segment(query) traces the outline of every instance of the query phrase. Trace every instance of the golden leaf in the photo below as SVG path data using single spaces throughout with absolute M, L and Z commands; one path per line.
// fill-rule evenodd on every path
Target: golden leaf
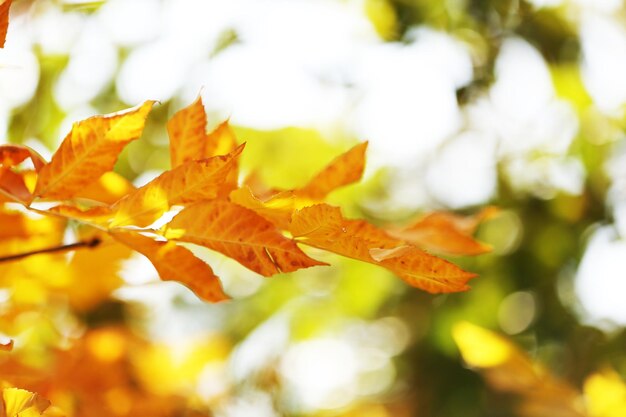
M 296 195 L 314 200 L 321 201 L 332 191 L 338 188 L 360 180 L 363 174 L 365 163 L 365 152 L 369 143 L 365 142 L 355 146 L 343 154 L 338 156 L 316 175 L 304 186 L 294 191 Z
M 146 118 L 155 102 L 147 100 L 144 104 L 128 111 L 104 116 L 95 116 L 74 124 L 71 130 L 53 156 L 51 162 L 41 169 L 34 194 L 37 197 L 51 199 L 64 199 L 73 197 L 86 187 L 95 182 L 106 172 L 112 170 L 119 154 L 126 145 L 140 136 L 143 130 Z
M 226 185 L 231 171 L 236 168 L 235 160 L 243 150 L 244 145 L 242 145 L 229 154 L 200 160 L 192 160 L 162 174 L 149 183 L 122 199 L 114 207 L 115 215 L 110 227 L 129 225 L 144 227 L 154 222 L 173 205 L 180 204 L 187 204 L 203 200 L 216 198 L 226 188 L 229 193 L 231 188 Z
M 155 240 L 137 233 L 127 232 L 113 232 L 112 235 L 116 240 L 141 253 L 151 261 L 163 281 L 172 280 L 177 281 L 187 286 L 199 297 L 207 301 L 214 302 L 225 300 L 229 298 L 223 291 L 219 278 L 213 272 L 210 266 L 194 255 L 187 249 L 171 241 L 165 242 Z
M 3 406 L 1 410 L 0 416 L 5 417 L 39 416 L 49 407 L 50 403 L 49 401 L 37 394 L 23 389 L 13 388 L 6 388 L 2 390 L 2 396 Z
M 229 124 L 228 119 L 218 125 L 212 132 L 207 135 L 206 145 L 204 153 L 207 157 L 226 154 L 230 152 L 237 147 L 237 141 L 236 136 Z
M 264 276 L 270 276 L 280 272 L 289 272 L 312 266 L 324 264 L 309 257 L 299 249 L 294 241 L 283 236 L 273 224 L 253 211 L 230 202 L 223 200 L 213 200 L 198 203 L 183 210 L 169 223 L 164 235 L 169 239 L 198 244 L 219 252 L 234 259 L 246 267 Z
M 382 230 L 362 220 L 348 220 L 343 218 L 339 209 L 325 204 L 319 204 L 299 210 L 293 213 L 290 231 L 297 241 L 305 244 L 384 267 L 393 272 L 409 284 L 432 293 L 437 293 L 463 291 L 469 288 L 466 284 L 469 279 L 476 275 L 466 272 L 449 262 L 426 253 L 413 246 L 406 246 L 402 241 L 395 239 Z

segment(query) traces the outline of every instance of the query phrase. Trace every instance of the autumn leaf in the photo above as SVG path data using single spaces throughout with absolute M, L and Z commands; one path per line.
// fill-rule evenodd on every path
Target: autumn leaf
M 14 345 L 14 341 L 12 340 L 8 341 L 10 342 L 4 343 L 0 343 L 0 351 L 4 351 L 9 352 L 7 351 L 12 351 Z
M 5 42 L 8 29 L 9 17 L 9 11 L 11 4 L 12 0 L 0 0 L 0 48 L 4 47 Z
M 296 199 L 292 192 L 283 192 L 276 194 L 264 201 L 254 196 L 249 187 L 245 186 L 232 191 L 229 196 L 229 200 L 239 205 L 250 209 L 276 225 L 279 229 L 288 230 L 292 214 L 295 208 Z
M 30 147 L 22 145 L 0 145 L 0 166 L 8 168 L 16 166 L 27 159 L 31 159 L 31 160 L 36 171 L 41 170 L 46 163 L 42 156 Z
M 231 171 L 236 169 L 236 159 L 243 150 L 243 144 L 231 153 L 227 155 L 198 160 L 189 161 L 169 171 L 165 172 L 155 179 L 118 202 L 114 208 L 115 214 L 110 227 L 129 225 L 144 227 L 154 222 L 173 205 L 180 204 L 188 204 L 203 200 L 216 198 L 226 187 L 228 193 L 233 188 L 227 184 Z
M 177 281 L 187 286 L 201 299 L 211 302 L 223 301 L 229 298 L 223 291 L 221 284 L 218 278 L 213 272 L 210 266 L 195 256 L 187 249 L 172 242 L 157 241 L 137 233 L 119 231 L 111 234 L 118 241 L 142 254 L 148 258 L 154 266 L 163 281 L 171 280 Z
M 5 417 L 16 417 L 39 416 L 49 407 L 50 403 L 49 401 L 37 394 L 23 389 L 13 388 L 6 388 L 2 390 L 2 406 L 0 416 Z
M 18 202 L 22 204 L 27 204 L 32 198 L 32 194 L 26 184 L 24 173 L 17 173 L 10 169 L 4 167 L 0 167 L 0 195 L 4 196 L 3 200 L 10 202 Z
M 193 103 L 174 114 L 167 124 L 167 129 L 170 142 L 170 149 L 171 167 L 175 168 L 186 162 L 198 159 L 203 159 L 207 157 L 204 152 L 206 145 L 206 127 L 207 129 L 206 115 L 202 101 L 201 96 L 199 96 Z
M 207 127 L 206 114 L 200 95 L 196 100 L 190 105 L 177 112 L 167 123 L 167 129 L 170 141 L 170 155 L 172 169 L 186 162 L 227 154 L 233 151 L 237 146 L 236 138 L 227 121 L 223 122 L 209 135 L 206 131 Z
M 453 264 L 424 252 L 390 236 L 384 231 L 362 220 L 348 220 L 343 217 L 339 209 L 325 204 L 318 204 L 296 211 L 293 215 L 290 231 L 298 242 L 384 267 L 395 273 L 409 284 L 432 293 L 439 293 L 463 291 L 469 288 L 466 284 L 469 279 L 475 277 L 475 274 L 465 272 Z
M 475 215 L 466 217 L 444 212 L 436 212 L 427 215 L 410 225 L 400 229 L 389 228 L 386 232 L 397 238 L 429 251 L 450 255 L 477 255 L 489 252 L 491 247 L 474 239 L 472 236 L 479 223 L 492 217 L 497 213 L 497 208 L 489 207 Z
M 308 198 L 314 200 L 321 201 L 332 191 L 338 188 L 352 183 L 358 181 L 362 177 L 365 165 L 365 153 L 368 143 L 364 142 L 355 146 L 343 154 L 337 157 L 316 175 L 304 186 L 294 191 L 300 197 Z
M 141 135 L 146 118 L 155 102 L 147 100 L 144 104 L 128 111 L 104 116 L 96 116 L 74 124 L 71 130 L 53 156 L 51 162 L 41 169 L 35 191 L 35 197 L 50 199 L 65 199 L 74 197 L 84 188 L 95 182 L 106 172 L 111 171 L 121 150 L 130 142 L 137 139 Z
M 264 276 L 270 276 L 280 272 L 290 272 L 303 268 L 325 264 L 309 257 L 299 249 L 294 241 L 282 235 L 275 225 L 253 211 L 222 199 L 197 203 L 186 208 L 173 218 L 165 230 L 165 237 L 174 240 L 197 244 L 219 252 L 234 259 L 246 267 Z
M 99 179 L 77 193 L 75 198 L 91 200 L 106 204 L 113 204 L 136 189 L 129 180 L 112 171 L 110 171 L 103 174 Z

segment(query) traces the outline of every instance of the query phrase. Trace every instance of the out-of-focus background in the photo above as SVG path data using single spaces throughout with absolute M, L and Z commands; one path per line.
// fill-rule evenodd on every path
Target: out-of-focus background
M 580 390 L 589 376 L 608 366 L 626 376 L 626 142 L 626 7 L 620 0 L 117 0 L 90 2 L 63 0 L 14 0 L 6 46 L 0 52 L 0 140 L 30 145 L 48 158 L 76 120 L 129 107 L 149 99 L 159 99 L 142 139 L 129 145 L 115 169 L 139 186 L 170 166 L 165 121 L 201 94 L 212 126 L 228 118 L 242 141 L 249 142 L 242 166 L 273 187 L 293 187 L 303 184 L 320 167 L 358 141 L 369 140 L 368 165 L 363 182 L 333 193 L 332 200 L 348 215 L 380 223 L 401 223 L 430 210 L 454 210 L 469 214 L 490 203 L 501 208 L 500 214 L 480 227 L 477 237 L 495 247 L 490 255 L 452 260 L 481 275 L 466 293 L 433 296 L 410 287 L 380 268 L 330 256 L 333 266 L 265 279 L 214 253 L 199 253 L 213 264 L 233 302 L 206 305 L 179 284 L 159 282 L 153 268 L 137 255 L 109 253 L 100 266 L 83 262 L 82 273 L 70 279 L 57 276 L 54 267 L 27 275 L 1 290 L 2 333 L 15 339 L 19 365 L 3 358 L 3 374 L 27 367 L 49 378 L 21 376 L 26 387 L 47 381 L 46 396 L 70 415 L 213 415 L 221 417 L 328 416 L 433 416 L 586 415 L 558 413 L 559 402 L 546 409 L 523 407 L 525 400 L 467 368 L 451 334 L 457 323 L 465 320 L 504 335 L 555 377 Z M 504 378 L 523 378 L 511 370 Z

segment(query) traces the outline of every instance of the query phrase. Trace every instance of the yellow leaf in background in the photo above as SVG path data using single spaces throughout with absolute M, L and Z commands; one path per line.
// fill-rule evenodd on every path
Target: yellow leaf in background
M 521 396 L 521 401 L 517 406 L 518 411 L 522 416 L 533 417 L 556 416 L 563 417 L 585 417 L 584 408 L 580 398 L 580 393 L 570 385 L 553 376 L 541 365 L 533 362 L 527 355 L 506 339 L 488 330 L 467 322 L 460 322 L 453 327 L 453 337 L 466 363 L 484 376 L 488 384 L 497 390 L 516 394 Z
M 230 187 L 226 184 L 232 170 L 236 169 L 235 161 L 242 151 L 244 146 L 242 145 L 229 154 L 206 159 L 189 161 L 178 167 L 165 172 L 155 179 L 120 201 L 114 207 L 116 213 L 110 227 L 130 225 L 144 227 L 154 222 L 173 205 L 193 202 L 216 198 L 225 188 L 230 193 Z
M 365 152 L 369 143 L 365 142 L 355 146 L 343 154 L 337 157 L 315 176 L 304 186 L 294 191 L 298 196 L 320 201 L 324 199 L 329 193 L 338 188 L 355 182 L 361 179 L 365 165 Z
M 102 243 L 93 248 L 86 248 L 75 251 L 69 265 L 69 271 L 62 276 L 67 279 L 63 286 L 62 291 L 67 295 L 72 306 L 79 311 L 87 311 L 110 297 L 112 292 L 124 283 L 119 274 L 123 262 L 132 255 L 132 251 L 125 246 L 118 243 L 102 233 L 99 237 Z
M 12 0 L 0 0 L 0 48 L 3 48 L 5 43 L 8 28 L 9 18 L 9 11 L 11 4 Z
M 200 95 L 192 104 L 175 113 L 171 119 L 167 122 L 167 129 L 169 137 L 170 149 L 171 167 L 174 168 L 193 160 L 203 159 L 214 155 L 206 155 L 204 151 L 206 144 L 206 114 Z
M 584 381 L 584 391 L 588 411 L 590 417 L 621 417 L 626 416 L 626 385 L 620 376 L 613 370 L 608 368 L 590 376 Z
M 2 392 L 3 407 L 0 414 L 1 417 L 22 417 L 39 416 L 49 407 L 50 403 L 49 401 L 35 393 L 26 390 L 15 388 L 4 388 Z
M 65 199 L 74 197 L 85 188 L 97 181 L 106 172 L 111 171 L 122 149 L 130 142 L 139 138 L 143 130 L 146 119 L 154 103 L 153 101 L 147 101 L 142 105 L 125 112 L 102 116 L 95 116 L 74 124 L 71 130 L 53 156 L 51 162 L 41 169 L 34 194 L 37 197 L 51 199 Z
M 294 212 L 289 230 L 298 242 L 387 268 L 411 285 L 432 293 L 463 291 L 468 289 L 467 281 L 476 275 L 464 271 L 453 264 L 424 252 L 390 236 L 384 231 L 362 220 L 347 220 L 342 216 L 339 208 L 323 204 L 318 204 Z
M 26 241 L 41 238 L 49 244 L 59 243 L 62 237 L 66 223 L 62 219 L 32 215 L 3 208 L 0 208 L 0 223 L 2 226 L 0 229 L 0 242 L 6 242 L 12 239 L 18 240 L 17 246 L 23 245 L 25 250 L 31 250 Z
M 78 192 L 76 196 L 78 198 L 92 200 L 107 204 L 113 204 L 136 189 L 132 184 L 132 183 L 122 176 L 112 171 L 105 173 L 95 182 Z
M 113 232 L 112 236 L 118 241 L 139 252 L 148 258 L 154 266 L 162 280 L 166 281 L 170 280 L 177 281 L 187 286 L 199 297 L 207 301 L 216 302 L 225 300 L 229 298 L 223 291 L 219 278 L 213 272 L 209 265 L 194 255 L 189 250 L 170 241 L 168 242 L 156 241 L 151 238 L 133 232 Z
M 188 207 L 175 216 L 166 229 L 165 236 L 170 239 L 197 244 L 219 252 L 234 259 L 246 267 L 264 276 L 270 276 L 280 272 L 289 272 L 312 266 L 324 264 L 309 257 L 299 249 L 294 241 L 283 236 L 276 226 L 251 210 L 230 202 L 221 200 L 214 200 L 198 203 Z
M 453 329 L 453 336 L 455 341 L 459 348 L 465 362 L 472 367 L 483 368 L 495 367 L 503 364 L 517 353 L 513 345 L 505 339 L 488 330 L 479 327 L 467 322 L 460 322 L 455 325 Z M 530 361 L 527 361 L 527 366 L 532 367 Z

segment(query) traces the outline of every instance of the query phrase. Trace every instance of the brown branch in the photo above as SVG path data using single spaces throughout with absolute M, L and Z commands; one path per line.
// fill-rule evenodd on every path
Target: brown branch
M 11 255 L 4 256 L 0 256 L 0 262 L 6 262 L 13 261 L 25 258 L 29 256 L 40 254 L 49 253 L 54 253 L 61 252 L 83 248 L 93 248 L 97 246 L 101 243 L 101 239 L 97 237 L 87 241 L 82 241 L 70 244 L 41 249 L 23 253 Z

